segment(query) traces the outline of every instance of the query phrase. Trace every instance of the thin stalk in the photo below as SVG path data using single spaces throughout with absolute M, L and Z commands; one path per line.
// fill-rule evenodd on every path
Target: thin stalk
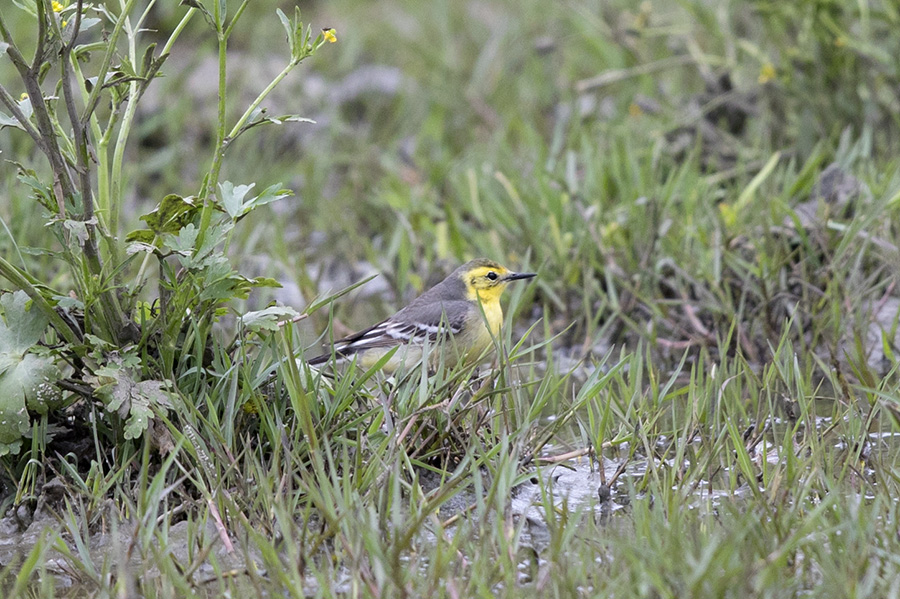
M 120 182 L 122 178 L 122 163 L 125 147 L 134 118 L 136 103 L 130 100 L 117 138 L 112 168 L 116 189 L 111 193 L 114 199 L 112 204 L 115 214 L 110 220 L 115 226 L 114 230 L 118 232 L 118 208 L 121 203 L 121 195 Z M 191 7 L 182 18 L 168 39 L 161 52 L 163 56 L 169 53 L 180 35 L 198 10 Z M 148 253 L 141 264 L 132 289 L 136 289 L 143 285 L 146 269 L 152 254 Z M 102 146 L 105 152 L 108 145 L 112 127 L 112 122 L 104 135 Z M 132 50 L 132 62 L 136 62 L 133 48 Z M 136 95 L 132 87 L 132 99 Z M 147 15 L 146 11 L 142 19 Z
M 62 94 L 74 136 L 74 153 L 76 160 L 79 183 L 84 209 L 84 218 L 89 236 L 88 245 L 92 245 L 91 252 L 97 253 L 96 238 L 94 227 L 90 222 L 94 214 L 94 202 L 88 163 L 87 121 L 79 119 L 72 88 L 71 55 L 81 24 L 81 12 L 83 8 L 83 0 L 77 0 L 75 16 L 70 41 L 63 46 L 60 59 Z M 57 27 L 58 34 L 62 36 L 62 31 Z
M 198 10 L 194 8 L 190 8 L 173 31 L 161 52 L 163 55 L 171 52 L 172 47 L 193 16 Z
M 128 14 L 133 6 L 136 0 L 129 0 L 122 9 L 121 13 L 114 26 L 114 27 L 107 40 L 107 50 L 103 58 L 97 77 L 97 81 L 90 93 L 90 95 L 84 109 L 82 120 L 86 120 L 89 115 L 92 114 L 98 102 L 112 59 L 115 54 L 117 41 L 123 27 Z
M 75 188 L 71 174 L 58 146 L 54 129 L 38 78 L 39 72 L 29 65 L 17 47 L 1 14 L 0 17 L 0 35 L 7 44 L 6 53 L 17 70 L 32 104 L 34 117 L 37 123 L 38 138 L 34 141 L 47 158 L 55 175 L 54 191 L 57 196 L 57 202 L 63 207 L 65 197 L 73 197 Z M 39 27 L 46 26 L 43 21 L 46 17 L 43 0 L 38 0 L 38 11 Z M 35 51 L 36 56 L 43 55 L 45 49 L 40 44 Z M 45 36 L 39 35 L 39 44 L 45 40 Z M 6 105 L 12 110 L 12 106 Z
M 139 91 L 140 82 L 133 81 L 129 83 L 129 96 L 126 108 L 119 130 L 114 150 L 112 165 L 111 182 L 112 186 L 109 201 L 109 228 L 113 235 L 118 235 L 120 209 L 122 202 L 122 165 L 125 148 L 131 129 L 140 96 Z M 155 0 L 150 0 L 137 22 L 135 28 L 131 27 L 130 20 L 126 18 L 123 26 L 126 31 L 129 49 L 129 59 L 133 65 L 137 65 L 136 38 L 142 24 L 149 12 L 155 4 Z M 118 258 L 118 249 L 116 245 L 114 260 Z
M 204 178 L 199 196 L 202 203 L 201 219 L 196 246 L 201 247 L 212 216 L 212 208 L 208 200 L 215 189 L 217 184 L 224 154 L 226 121 L 227 47 L 227 36 L 223 28 L 223 16 L 221 12 L 221 5 L 217 1 L 215 5 L 214 14 L 218 44 L 218 97 L 216 135 L 216 141 L 211 166 L 209 171 Z
M 44 0 L 36 0 L 36 10 L 38 17 L 38 38 L 33 59 L 30 70 L 36 74 L 44 61 L 44 49 L 46 45 L 47 35 L 47 27 L 46 12 Z M 50 18 L 52 19 L 52 14 Z
M 228 134 L 225 140 L 226 146 L 233 138 L 239 134 L 241 129 L 249 118 L 269 94 L 300 62 L 299 60 L 291 60 L 288 64 L 256 98 L 240 118 Z
M 230 37 L 233 29 L 239 20 L 245 10 L 249 4 L 250 0 L 243 0 L 242 4 L 235 13 L 231 20 L 231 22 L 225 31 L 225 36 L 226 38 Z
M 119 111 L 111 110 L 105 129 L 101 129 L 96 113 L 91 115 L 90 124 L 92 138 L 96 140 L 95 154 L 97 178 L 96 199 L 96 211 L 100 225 L 99 230 L 105 241 L 110 255 L 116 256 L 116 251 L 112 248 L 116 243 L 115 234 L 109 227 L 105 220 L 108 214 L 110 187 L 110 172 L 108 148 L 112 132 L 119 117 Z M 74 80 L 78 83 L 82 101 L 87 102 L 89 94 L 84 84 L 85 78 L 80 67 L 77 57 L 73 54 L 70 58 L 71 67 L 74 74 Z
M 227 37 L 221 27 L 219 12 L 219 5 L 217 2 L 215 13 L 217 24 L 217 35 L 219 48 L 218 55 L 219 76 L 216 136 L 216 141 L 213 159 L 209 175 L 201 191 L 201 200 L 205 202 L 214 191 L 217 185 L 224 155 L 224 151 L 226 132 L 226 91 L 227 79 L 226 75 L 227 57 Z

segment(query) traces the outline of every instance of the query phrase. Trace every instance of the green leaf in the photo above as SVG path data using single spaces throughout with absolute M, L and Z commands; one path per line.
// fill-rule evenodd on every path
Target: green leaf
M 57 403 L 61 396 L 61 391 L 53 385 L 62 375 L 51 358 L 31 353 L 32 348 L 38 343 L 49 322 L 44 314 L 31 306 L 31 301 L 23 291 L 0 295 L 0 307 L 4 313 L 0 323 L 0 455 L 19 452 L 22 437 L 30 428 L 27 408 L 44 414 Z
M 174 252 L 189 256 L 194 252 L 196 240 L 199 234 L 199 229 L 192 224 L 189 224 L 179 231 L 177 235 L 169 235 L 165 237 L 164 242 L 165 247 L 169 248 Z
M 177 236 L 173 235 L 164 235 L 163 240 L 164 246 L 170 249 L 177 254 L 180 262 L 186 269 L 198 270 L 222 263 L 227 263 L 227 259 L 217 247 L 226 240 L 228 233 L 233 229 L 233 222 L 230 221 L 211 226 L 207 230 L 200 247 L 196 247 L 196 242 L 199 236 L 199 230 L 191 223 L 180 231 Z
M 231 182 L 227 181 L 219 184 L 221 204 L 232 219 L 239 219 L 258 207 L 281 199 L 293 195 L 292 191 L 285 189 L 281 189 L 281 183 L 275 184 L 265 189 L 262 193 L 247 200 L 243 200 L 256 184 L 234 186 Z
M 17 178 L 32 189 L 35 199 L 50 212 L 54 214 L 58 213 L 59 209 L 53 196 L 52 190 L 48 186 L 44 185 L 33 170 L 25 168 L 22 164 L 14 163 L 17 167 Z
M 92 218 L 90 221 L 76 220 L 69 219 L 62 221 L 63 227 L 71 233 L 69 240 L 69 244 L 70 248 L 75 249 L 83 247 L 89 238 L 88 228 L 88 224 L 95 225 L 99 222 L 96 218 Z
M 0 321 L 0 353 L 23 354 L 38 342 L 49 323 L 49 319 L 40 311 L 31 309 L 31 300 L 24 291 L 17 291 L 13 293 L 7 293 L 0 296 L 0 307 L 3 313 L 3 321 Z
M 247 312 L 240 319 L 242 324 L 246 329 L 257 332 L 261 330 L 266 330 L 277 331 L 279 323 L 286 322 L 298 317 L 299 313 L 292 308 L 284 306 L 272 306 L 258 311 Z
M 175 194 L 171 194 L 166 196 L 154 210 L 140 217 L 146 224 L 151 233 L 137 231 L 133 231 L 126 236 L 126 242 L 136 241 L 144 243 L 152 243 L 154 239 L 166 233 L 173 234 L 178 232 L 190 222 L 201 208 L 194 202 L 195 198 L 191 196 L 187 197 L 182 197 Z
M 18 102 L 18 106 L 26 120 L 30 118 L 33 113 L 33 107 L 30 98 L 26 97 Z
M 152 244 L 156 238 L 155 232 L 146 229 L 136 230 L 129 232 L 126 236 L 126 241 L 144 245 L 152 245 Z
M 281 188 L 281 183 L 277 183 L 267 188 L 259 195 L 244 203 L 243 211 L 243 215 L 258 207 L 294 195 L 291 190 Z
M 138 253 L 155 253 L 158 248 L 151 243 L 156 236 L 150 231 L 144 230 L 139 231 L 134 231 L 136 239 L 132 240 L 126 247 L 126 254 L 131 255 Z
M 101 19 L 97 18 L 82 18 L 80 28 L 80 32 L 83 32 L 95 26 L 101 22 Z
M 294 27 L 288 18 L 280 8 L 276 9 L 276 13 L 286 33 L 287 38 L 291 55 L 293 56 L 295 52 L 295 42 Z
M 295 114 L 289 114 L 287 115 L 283 115 L 272 117 L 267 117 L 266 120 L 270 123 L 278 125 L 288 122 L 289 123 L 303 123 L 316 124 L 315 120 Z
M 165 390 L 168 385 L 167 381 L 153 380 L 137 381 L 135 373 L 139 364 L 135 363 L 136 356 L 115 356 L 111 357 L 110 362 L 95 371 L 95 376 L 86 378 L 94 387 L 94 392 L 105 404 L 107 410 L 117 412 L 121 418 L 126 418 L 124 433 L 126 439 L 137 439 L 148 427 L 153 414 L 153 407 L 166 407 L 170 405 L 168 392 Z
M 18 448 L 22 435 L 28 432 L 30 425 L 25 403 L 24 393 L 15 374 L 17 368 L 12 365 L 12 371 L 8 370 L 0 376 L 0 414 L 0 456 L 9 453 L 18 453 Z M 5 358 L 0 358 L 0 362 L 4 362 L 3 366 L 10 367 Z
M 81 300 L 68 296 L 58 295 L 54 295 L 50 298 L 55 301 L 57 306 L 62 309 L 67 310 L 71 309 L 84 310 L 84 304 Z
M 230 181 L 226 181 L 219 184 L 220 196 L 220 200 L 224 209 L 232 218 L 236 218 L 243 213 L 243 199 L 256 184 L 234 186 Z
M 141 77 L 146 78 L 150 72 L 154 62 L 154 56 L 153 56 L 157 43 L 152 43 L 147 46 L 144 52 L 141 63 L 141 72 L 140 70 Z
M 255 287 L 282 288 L 282 284 L 274 278 L 266 277 L 257 277 L 249 281 Z
M 17 7 L 31 15 L 33 17 L 37 17 L 37 11 L 36 4 L 34 0 L 13 0 L 13 2 Z
M 5 127 L 13 127 L 21 129 L 24 129 L 17 119 L 13 117 L 9 116 L 2 112 L 0 112 L 0 128 Z

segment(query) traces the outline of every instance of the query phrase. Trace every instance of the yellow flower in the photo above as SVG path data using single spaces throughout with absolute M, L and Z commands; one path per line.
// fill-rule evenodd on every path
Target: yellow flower
M 767 62 L 761 67 L 760 72 L 758 79 L 758 84 L 765 84 L 774 79 L 775 79 L 777 73 L 773 64 Z
M 54 12 L 61 12 L 66 6 L 60 2 L 56 0 L 53 0 L 51 5 Z
M 631 103 L 628 108 L 629 116 L 633 117 L 637 117 L 643 115 L 643 109 L 639 105 L 635 103 Z
M 324 39 L 330 43 L 334 43 L 338 41 L 335 33 L 335 29 L 331 28 L 326 28 L 328 29 L 323 29 L 323 33 Z
M 61 28 L 65 28 L 67 24 L 67 21 L 65 20 L 64 19 L 61 23 Z

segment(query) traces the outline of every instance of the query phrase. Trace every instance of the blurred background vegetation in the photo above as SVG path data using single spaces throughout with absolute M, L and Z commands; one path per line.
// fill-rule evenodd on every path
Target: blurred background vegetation
M 228 148 L 221 179 L 262 189 L 279 182 L 297 195 L 257 210 L 237 227 L 228 252 L 242 274 L 277 278 L 284 288 L 259 290 L 233 307 L 237 313 L 278 300 L 299 309 L 377 271 L 381 276 L 296 326 L 307 345 L 332 321 L 337 336 L 388 315 L 465 260 L 483 255 L 540 276 L 514 295 L 515 338 L 537 321 L 529 343 L 549 342 L 520 370 L 531 386 L 498 390 L 493 414 L 513 413 L 525 424 L 464 449 L 476 491 L 469 524 L 415 554 L 417 534 L 446 497 L 418 497 L 419 452 L 384 440 L 377 399 L 361 389 L 316 387 L 320 421 L 333 437 L 333 479 L 311 483 L 299 473 L 309 456 L 292 409 L 278 403 L 257 415 L 236 414 L 235 403 L 255 395 L 210 369 L 210 394 L 170 412 L 172 434 L 195 427 L 204 443 L 185 438 L 173 457 L 198 479 L 178 479 L 170 456 L 139 505 L 155 505 L 165 487 L 209 522 L 213 501 L 237 523 L 266 532 L 247 541 L 276 574 L 281 552 L 306 549 L 306 522 L 339 505 L 312 551 L 332 543 L 353 581 L 388 588 L 403 577 L 417 595 L 456 575 L 470 595 L 524 589 L 541 596 L 540 573 L 550 571 L 560 594 L 589 584 L 628 596 L 797 596 L 812 589 L 821 596 L 850 597 L 856 588 L 896 590 L 897 446 L 898 221 L 900 203 L 900 8 L 894 0 L 568 1 L 300 2 L 305 22 L 335 29 L 337 40 L 293 72 L 264 103 L 269 115 L 299 113 L 316 123 L 271 125 L 247 133 Z M 126 159 L 123 233 L 142 226 L 138 219 L 169 194 L 193 194 L 207 169 L 216 116 L 216 39 L 205 22 L 195 17 L 141 104 Z M 594 520 L 595 488 L 583 511 L 561 509 L 541 487 L 544 514 L 557 514 L 532 573 L 518 577 L 526 518 L 504 529 L 509 497 L 532 476 L 519 467 L 546 415 L 575 414 L 572 425 L 552 440 L 558 450 L 590 447 L 602 470 L 605 458 L 622 462 L 610 485 L 630 512 L 607 527 Z M 285 63 L 287 51 L 275 8 L 292 11 L 291 2 L 252 1 L 229 46 L 229 114 L 232 122 Z M 66 269 L 46 255 L 28 250 L 51 245 L 39 209 L 9 163 L 2 163 L 0 250 L 63 291 L 71 286 Z M 47 170 L 23 132 L 0 130 L 2 157 Z M 174 2 L 158 2 L 151 12 L 146 35 L 164 41 L 186 10 Z M 116 452 L 109 487 L 91 487 L 96 526 L 101 495 L 137 476 Z M 595 388 L 581 385 L 611 348 L 626 364 Z M 4 6 L 16 37 L 32 36 L 25 18 Z M 615 490 L 615 478 L 642 459 L 642 469 Z M 9 63 L 0 60 L 0 81 L 12 81 Z M 407 570 L 399 556 L 426 555 Z M 720 506 L 713 490 L 742 502 Z M 394 409 L 420 414 L 394 396 Z M 149 553 L 154 528 L 138 544 Z M 116 496 L 125 506 L 132 498 L 130 487 Z M 336 574 L 325 563 L 319 582 Z M 466 567 L 445 556 L 471 557 Z

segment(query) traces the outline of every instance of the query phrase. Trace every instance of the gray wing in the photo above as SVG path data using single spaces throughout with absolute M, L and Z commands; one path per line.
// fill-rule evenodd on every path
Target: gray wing
M 415 302 L 388 319 L 367 329 L 335 342 L 334 355 L 347 356 L 369 349 L 391 347 L 410 343 L 419 344 L 435 341 L 448 335 L 455 335 L 460 332 L 474 307 L 470 302 L 462 300 L 453 300 L 437 303 L 419 304 Z M 314 364 L 327 361 L 331 353 L 311 359 L 310 363 Z
M 392 317 L 368 329 L 335 344 L 338 350 L 354 348 L 354 352 L 365 348 L 390 346 L 409 343 L 423 343 L 427 341 L 434 341 L 449 334 L 456 335 L 461 331 L 473 307 L 471 303 L 463 300 L 453 300 L 439 303 L 415 304 L 409 306 Z

